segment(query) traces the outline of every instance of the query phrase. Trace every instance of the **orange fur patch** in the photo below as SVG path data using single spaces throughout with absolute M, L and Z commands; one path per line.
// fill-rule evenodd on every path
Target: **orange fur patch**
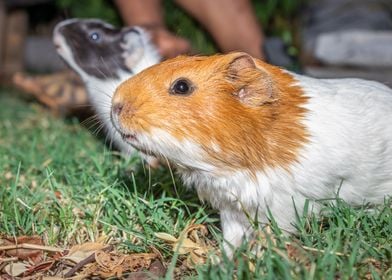
M 308 101 L 300 87 L 294 85 L 296 81 L 290 74 L 277 67 L 254 59 L 255 68 L 244 67 L 241 61 L 235 74 L 230 69 L 230 64 L 242 54 L 234 53 L 226 55 L 218 55 L 207 57 L 179 57 L 161 63 L 147 69 L 120 85 L 113 99 L 114 104 L 119 102 L 132 109 L 132 114 L 127 114 L 126 108 L 119 117 L 121 125 L 136 132 L 150 132 L 154 128 L 159 128 L 169 133 L 179 140 L 189 140 L 198 144 L 205 152 L 205 161 L 219 168 L 237 170 L 245 168 L 253 172 L 268 167 L 287 167 L 297 160 L 299 148 L 307 141 L 307 133 L 301 122 L 306 111 L 302 106 Z M 181 77 L 188 78 L 196 88 L 190 96 L 170 95 L 169 90 L 172 82 Z M 170 160 L 170 155 L 166 155 Z

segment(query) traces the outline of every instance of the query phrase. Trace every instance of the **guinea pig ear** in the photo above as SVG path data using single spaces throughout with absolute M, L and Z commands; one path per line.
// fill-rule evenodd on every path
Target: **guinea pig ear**
M 269 73 L 260 67 L 257 66 L 253 58 L 249 55 L 245 53 L 236 53 L 233 58 L 229 61 L 226 74 L 227 78 L 234 86 L 234 90 L 233 95 L 238 98 L 240 102 L 250 106 L 260 106 L 265 104 L 274 102 L 276 99 L 276 95 L 272 79 Z
M 142 37 L 144 32 L 141 28 L 135 27 L 130 27 L 132 28 L 127 28 L 122 31 L 122 42 L 120 45 L 123 50 L 122 56 L 124 60 L 125 65 L 130 69 L 134 68 L 144 55 L 144 42 Z

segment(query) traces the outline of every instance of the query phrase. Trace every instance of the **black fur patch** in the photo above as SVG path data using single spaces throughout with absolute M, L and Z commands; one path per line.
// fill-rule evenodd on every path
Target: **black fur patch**
M 84 20 L 86 21 L 72 22 L 59 28 L 58 32 L 62 34 L 73 55 L 73 58 L 78 66 L 89 75 L 102 79 L 118 78 L 117 71 L 120 69 L 128 72 L 132 72 L 126 66 L 121 55 L 124 51 L 120 45 L 123 39 L 124 32 L 98 20 Z M 91 36 L 95 32 L 99 34 L 99 39 L 95 41 L 91 38 L 97 36 Z

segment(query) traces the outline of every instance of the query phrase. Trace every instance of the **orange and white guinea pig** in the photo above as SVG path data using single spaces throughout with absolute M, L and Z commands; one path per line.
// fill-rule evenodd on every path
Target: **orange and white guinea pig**
M 339 197 L 352 205 L 383 203 L 385 197 L 392 195 L 392 90 L 380 83 L 358 79 L 317 79 L 298 75 L 265 63 L 244 53 L 233 53 L 206 57 L 178 57 L 148 68 L 120 85 L 113 96 L 111 117 L 113 124 L 122 136 L 123 140 L 139 150 L 170 161 L 175 166 L 186 185 L 194 186 L 200 198 L 208 201 L 219 210 L 224 238 L 236 247 L 253 232 L 247 215 L 257 218 L 260 223 L 268 222 L 269 210 L 281 228 L 290 232 L 295 231 L 296 212 L 301 214 L 306 200 L 312 201 L 312 210 L 317 211 L 320 207 L 316 201 Z

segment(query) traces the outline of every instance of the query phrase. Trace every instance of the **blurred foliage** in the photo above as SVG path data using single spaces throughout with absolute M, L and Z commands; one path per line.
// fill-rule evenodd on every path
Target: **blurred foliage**
M 264 29 L 264 32 L 268 35 L 273 35 L 281 37 L 285 43 L 289 46 L 288 50 L 290 55 L 297 55 L 297 50 L 293 47 L 294 43 L 294 36 L 295 30 L 298 26 L 297 17 L 301 7 L 309 0 L 252 0 L 253 5 L 255 9 L 256 16 L 260 21 Z
M 255 9 L 256 14 L 258 18 L 267 31 L 277 32 L 282 30 L 279 29 L 285 29 L 289 28 L 289 24 L 294 18 L 297 12 L 306 0 L 252 0 L 253 5 Z
M 294 29 L 296 25 L 295 21 L 297 13 L 306 0 L 252 0 L 256 15 L 263 27 L 265 34 L 280 36 L 289 47 L 290 54 L 296 54 L 296 50 L 293 37 Z M 205 54 L 215 53 L 217 49 L 212 39 L 206 31 L 192 18 L 171 0 L 163 1 L 165 12 L 165 18 L 168 28 L 178 35 L 187 38 L 191 41 L 195 51 Z M 68 17 L 74 17 L 87 18 L 91 17 L 100 18 L 115 25 L 121 25 L 121 20 L 112 1 L 106 0 L 56 0 L 59 7 L 65 10 Z
M 88 18 L 99 18 L 108 22 L 115 25 L 120 25 L 121 21 L 116 9 L 112 2 L 104 0 L 55 0 L 58 7 L 64 10 L 67 17 Z
M 212 38 L 209 33 L 204 30 L 198 22 L 191 17 L 182 9 L 178 6 L 171 0 L 164 1 L 165 21 L 169 29 L 179 36 L 184 37 L 190 40 L 192 44 L 195 53 L 208 54 L 212 54 L 217 52 L 217 49 L 214 43 Z

